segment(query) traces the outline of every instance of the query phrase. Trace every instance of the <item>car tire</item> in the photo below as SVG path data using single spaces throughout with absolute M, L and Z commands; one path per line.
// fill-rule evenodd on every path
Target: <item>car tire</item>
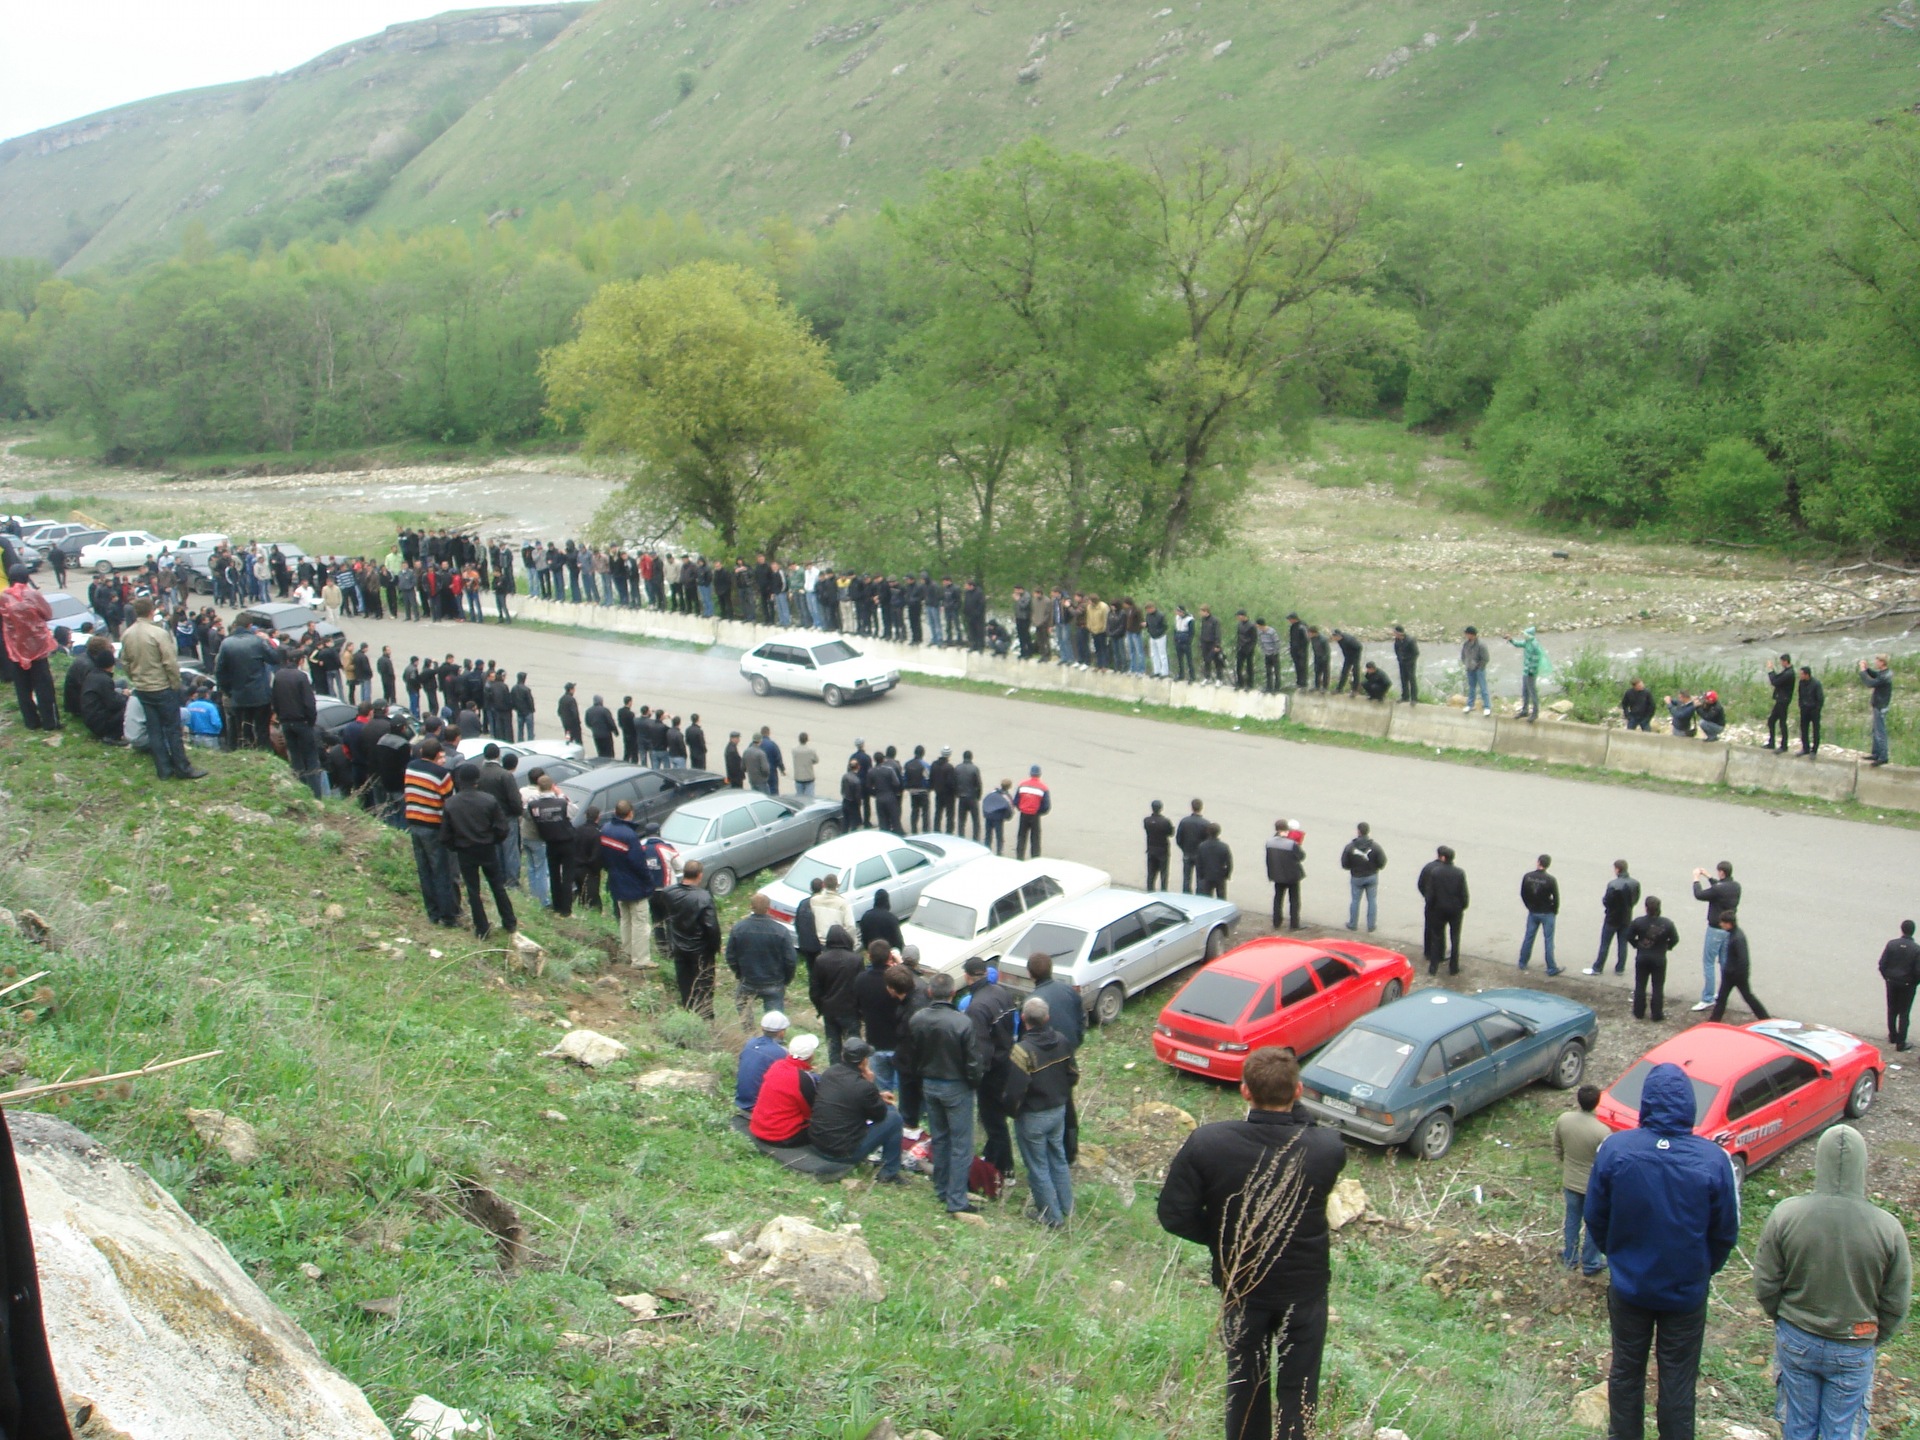
M 1736 1188 L 1742 1187 L 1749 1173 L 1749 1167 L 1747 1159 L 1744 1155 L 1735 1154 L 1730 1156 Z
M 1096 997 L 1091 1016 L 1094 1023 L 1102 1026 L 1116 1023 L 1123 1012 L 1126 997 L 1124 986 L 1116 981 L 1102 989 Z
M 836 838 L 842 833 L 841 823 L 837 820 L 830 819 L 821 824 L 816 835 L 816 844 L 823 844 Z
M 1576 1088 L 1584 1077 L 1585 1057 L 1585 1045 L 1577 1039 L 1566 1042 L 1556 1056 L 1547 1078 L 1549 1086 L 1564 1090 Z
M 824 689 L 822 697 L 825 704 L 832 708 L 839 708 L 845 703 L 845 693 L 839 686 L 829 685 Z
M 763 698 L 770 694 L 771 686 L 765 676 L 756 674 L 750 677 L 750 686 L 754 695 Z
M 1427 1116 L 1416 1126 L 1406 1145 L 1407 1152 L 1417 1159 L 1437 1161 L 1445 1157 L 1451 1148 L 1454 1136 L 1454 1126 L 1452 1116 L 1442 1109 Z
M 706 876 L 706 887 L 715 899 L 723 898 L 731 894 L 737 885 L 737 877 L 732 869 L 721 867 L 708 872 Z
M 1869 1070 L 1862 1073 L 1850 1092 L 1845 1108 L 1845 1116 L 1849 1119 L 1857 1119 L 1866 1114 L 1872 1107 L 1877 1097 L 1878 1081 L 1873 1071 Z
M 1395 979 L 1390 981 L 1383 989 L 1380 997 L 1379 1006 L 1384 1007 L 1400 999 L 1405 991 L 1401 980 Z
M 1215 926 L 1208 934 L 1204 951 L 1204 959 L 1208 961 L 1218 958 L 1228 947 L 1229 937 L 1225 926 Z

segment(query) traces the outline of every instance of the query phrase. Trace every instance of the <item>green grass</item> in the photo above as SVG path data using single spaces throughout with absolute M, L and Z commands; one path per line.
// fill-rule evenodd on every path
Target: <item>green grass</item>
M 220 755 L 192 793 L 155 784 L 143 759 L 68 737 L 57 750 L 30 740 L 9 717 L 0 725 L 1 819 L 17 846 L 0 878 L 0 904 L 37 909 L 54 927 L 50 948 L 0 933 L 0 964 L 20 974 L 50 968 L 48 1000 L 4 1015 L 5 1039 L 33 1076 L 110 1071 L 157 1057 L 223 1047 L 219 1061 L 47 1104 L 159 1178 L 298 1319 L 389 1420 L 419 1391 L 489 1415 L 503 1438 L 853 1436 L 879 1415 L 955 1437 L 1151 1437 L 1213 1430 L 1221 1378 L 1214 1303 L 1199 1250 L 1163 1236 L 1153 1221 L 1152 1144 L 1130 1114 L 1142 1100 L 1171 1100 L 1204 1121 L 1237 1113 L 1233 1094 L 1155 1065 L 1145 1044 L 1155 1000 L 1137 1004 L 1083 1050 L 1082 1129 L 1139 1183 L 1082 1183 L 1077 1226 L 1053 1238 L 1000 1211 L 980 1230 L 940 1223 L 923 1181 L 903 1193 L 821 1186 L 780 1172 L 726 1133 L 723 1097 L 637 1093 L 625 1082 L 655 1064 L 709 1070 L 724 1084 L 739 1033 L 679 1013 L 663 980 L 605 967 L 610 924 L 527 919 L 555 962 L 541 981 L 505 967 L 503 952 L 421 924 L 404 840 L 345 805 L 313 802 L 271 757 Z M 1545 1126 L 1564 1098 L 1538 1091 L 1463 1126 L 1456 1155 L 1437 1167 L 1356 1153 L 1350 1165 L 1382 1209 L 1420 1230 L 1361 1228 L 1337 1241 L 1325 1435 L 1367 1417 L 1425 1440 L 1568 1436 L 1566 1397 L 1597 1378 L 1605 1334 L 1596 1296 L 1561 1283 L 1548 1258 L 1559 1202 Z M 781 1213 L 862 1224 L 890 1292 L 884 1303 L 811 1320 L 780 1292 L 740 1281 L 697 1236 Z M 1706 1379 L 1723 1390 L 1708 1412 L 1758 1424 L 1767 1397 L 1738 1262 L 1722 1279 Z M 1492 1231 L 1523 1236 L 1505 1300 L 1480 1286 L 1424 1282 L 1457 1239 Z M 530 1260 L 509 1274 L 457 1200 L 460 1180 L 481 1180 L 517 1207 L 529 1230 Z M 243 1169 L 198 1144 L 180 1112 L 217 1105 L 260 1129 L 268 1158 Z M 632 1059 L 594 1074 L 541 1058 L 566 1014 L 628 1041 Z M 650 1327 L 658 1346 L 573 1348 L 563 1334 L 618 1337 L 626 1326 L 610 1296 L 647 1289 L 688 1318 Z M 1750 1239 L 1772 1196 L 1804 1183 L 1788 1175 L 1748 1187 Z M 1910 1374 L 1920 1355 L 1909 1337 L 1888 1360 Z M 361 1303 L 391 1298 L 396 1314 L 368 1314 Z

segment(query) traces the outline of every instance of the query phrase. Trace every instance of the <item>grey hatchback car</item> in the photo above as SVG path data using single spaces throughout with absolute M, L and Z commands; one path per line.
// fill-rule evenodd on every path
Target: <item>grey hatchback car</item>
M 785 861 L 841 833 L 841 802 L 798 795 L 766 795 L 757 791 L 726 789 L 686 802 L 662 823 L 661 838 L 674 848 L 676 870 L 692 859 L 702 862 L 706 887 L 716 898 L 730 894 L 741 877 Z

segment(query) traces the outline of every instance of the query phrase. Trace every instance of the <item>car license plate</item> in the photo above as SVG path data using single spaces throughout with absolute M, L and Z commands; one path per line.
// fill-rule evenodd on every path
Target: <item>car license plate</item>
M 1182 1050 L 1175 1050 L 1175 1058 L 1178 1062 L 1199 1067 L 1205 1069 L 1210 1068 L 1211 1064 L 1210 1058 Z
M 1352 1103 L 1332 1097 L 1322 1097 L 1321 1103 L 1326 1107 L 1344 1115 L 1352 1116 L 1357 1115 L 1357 1107 Z

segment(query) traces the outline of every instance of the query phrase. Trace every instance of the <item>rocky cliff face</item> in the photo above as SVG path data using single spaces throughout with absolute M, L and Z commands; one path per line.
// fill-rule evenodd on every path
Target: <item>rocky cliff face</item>
M 157 1440 L 391 1440 L 390 1434 L 356 1386 L 326 1364 L 306 1334 L 270 1302 L 221 1245 L 143 1172 L 116 1159 L 81 1131 L 42 1115 L 16 1111 L 9 1119 L 34 1238 L 52 1355 L 77 1436 Z

